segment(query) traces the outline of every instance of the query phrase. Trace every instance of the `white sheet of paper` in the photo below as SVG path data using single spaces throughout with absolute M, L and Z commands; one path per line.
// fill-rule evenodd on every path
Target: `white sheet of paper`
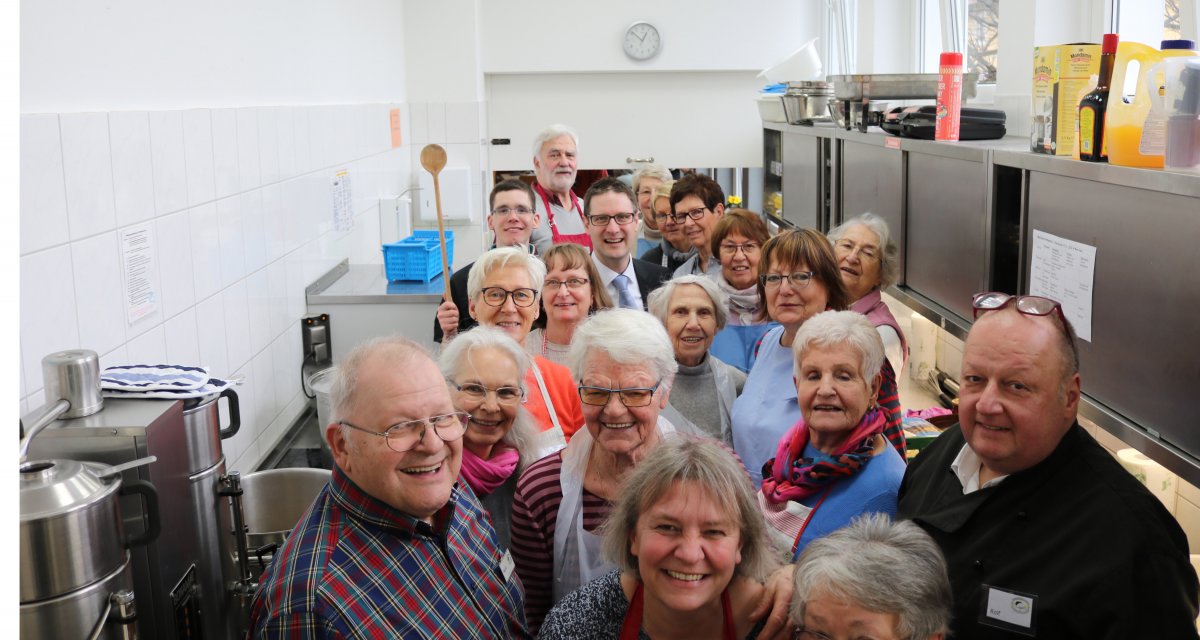
M 348 172 L 343 170 L 338 172 L 331 180 L 334 226 L 336 231 L 349 231 L 353 226 L 353 215 L 351 181 Z
M 124 300 L 128 324 L 133 324 L 138 320 L 154 312 L 158 305 L 158 295 L 157 272 L 155 265 L 155 242 L 154 227 L 151 223 L 128 228 L 120 232 L 120 255 L 124 293 Z
M 1090 342 L 1096 247 L 1083 244 L 1034 229 L 1033 234 L 1033 243 L 1030 273 L 1030 294 L 1050 298 L 1061 303 L 1065 315 L 1073 325 L 1079 338 Z

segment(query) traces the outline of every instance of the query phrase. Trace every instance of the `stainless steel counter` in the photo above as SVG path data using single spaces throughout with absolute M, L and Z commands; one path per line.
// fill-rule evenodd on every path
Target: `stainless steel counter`
M 414 282 L 387 282 L 382 265 L 350 265 L 344 261 L 306 288 L 307 311 L 312 314 L 329 313 L 333 360 L 337 362 L 356 344 L 374 337 L 398 333 L 433 349 L 433 325 L 437 307 L 441 302 L 444 286 L 440 276 L 428 283 Z
M 443 279 L 439 276 L 428 283 L 416 282 L 390 282 L 386 279 L 382 265 L 350 265 L 344 261 L 305 290 L 308 305 L 319 304 L 389 304 L 440 303 L 444 288 Z

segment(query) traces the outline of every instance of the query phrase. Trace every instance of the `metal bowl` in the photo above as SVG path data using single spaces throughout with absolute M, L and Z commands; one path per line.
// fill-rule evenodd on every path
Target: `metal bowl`
M 242 477 L 243 505 L 249 545 L 251 549 L 270 543 L 282 543 L 330 479 L 331 472 L 323 469 L 290 468 L 253 472 Z
M 829 121 L 828 113 L 831 99 L 830 95 L 809 95 L 787 94 L 782 96 L 782 101 L 786 120 L 790 124 L 811 124 L 815 121 Z

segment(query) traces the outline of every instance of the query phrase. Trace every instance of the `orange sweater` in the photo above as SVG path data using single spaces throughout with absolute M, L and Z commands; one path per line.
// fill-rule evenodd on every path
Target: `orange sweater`
M 553 404 L 566 441 L 583 425 L 582 409 L 576 386 L 568 369 L 541 356 L 534 356 L 534 362 L 541 372 L 546 385 L 548 394 Z M 528 392 L 525 407 L 533 416 L 543 431 L 550 430 L 554 426 L 532 367 L 526 377 Z

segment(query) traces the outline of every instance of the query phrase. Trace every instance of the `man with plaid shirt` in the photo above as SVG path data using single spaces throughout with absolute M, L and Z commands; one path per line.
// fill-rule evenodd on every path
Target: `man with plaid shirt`
M 456 412 L 445 382 L 433 360 L 417 344 L 402 338 L 385 338 L 360 345 L 344 359 L 331 392 L 335 422 L 325 428 L 336 464 L 331 480 L 290 535 L 264 576 L 252 609 L 250 638 L 528 638 L 523 611 L 523 591 L 509 555 L 499 553 L 495 533 L 471 488 L 458 480 L 462 456 L 463 415 Z

